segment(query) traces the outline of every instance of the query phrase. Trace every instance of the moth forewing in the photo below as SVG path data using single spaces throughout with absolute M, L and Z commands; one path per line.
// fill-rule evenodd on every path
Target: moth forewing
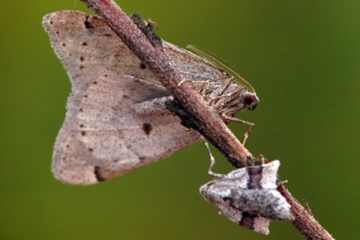
M 150 70 L 134 55 L 101 18 L 76 11 L 62 11 L 49 14 L 43 18 L 43 27 L 48 34 L 53 49 L 68 73 L 72 87 L 71 93 L 67 105 L 65 120 L 55 143 L 53 158 L 53 172 L 56 178 L 65 183 L 87 185 L 107 180 L 158 160 L 164 158 L 185 147 L 197 141 L 200 137 L 198 133 L 182 125 L 181 119 L 168 109 L 165 102 L 172 99 L 169 93 L 161 84 Z M 183 79 L 188 79 L 194 82 L 208 81 L 211 92 L 215 97 L 225 86 L 227 74 L 210 64 L 202 58 L 164 41 L 164 48 L 173 65 L 181 75 Z M 237 84 L 232 83 L 225 93 L 230 93 L 243 88 Z M 246 109 L 246 104 L 240 103 L 238 110 Z

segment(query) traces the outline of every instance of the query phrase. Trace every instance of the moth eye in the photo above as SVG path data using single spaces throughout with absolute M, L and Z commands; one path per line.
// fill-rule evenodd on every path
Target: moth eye
M 259 100 L 257 96 L 252 94 L 250 94 L 246 95 L 243 99 L 243 102 L 246 107 L 250 110 L 254 110 L 257 107 Z

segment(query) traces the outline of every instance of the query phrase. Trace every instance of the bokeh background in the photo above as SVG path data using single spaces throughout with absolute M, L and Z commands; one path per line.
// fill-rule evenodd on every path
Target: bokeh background
M 319 220 L 338 239 L 360 239 L 358 216 L 360 212 L 359 171 L 360 95 L 360 2 L 353 0 L 340 1 L 330 0 L 276 1 L 232 0 L 184 0 L 180 1 L 158 0 L 117 1 L 128 13 L 137 12 L 159 23 L 161 36 L 167 40 L 181 46 L 191 43 L 215 53 L 252 82 L 262 100 L 255 112 L 240 114 L 243 118 L 257 123 L 247 146 L 255 153 L 263 153 L 269 158 L 282 160 L 281 177 L 290 181 L 288 185 L 294 195 L 304 203 L 308 203 Z M 52 11 L 66 9 L 86 9 L 79 0 L 45 1 L 35 0 L 31 1 L 2 1 L 0 18 L 0 199 L 0 240 L 35 239 L 109 239 L 303 239 L 289 223 L 274 223 L 271 227 L 272 234 L 266 238 L 240 227 L 217 215 L 216 210 L 199 196 L 198 187 L 207 181 L 208 156 L 203 145 L 199 144 L 183 150 L 167 159 L 106 183 L 90 187 L 76 187 L 63 185 L 52 178 L 50 166 L 53 143 L 64 117 L 64 107 L 70 86 L 63 68 L 53 53 L 46 35 L 41 27 L 41 16 Z M 216 154 L 218 159 L 217 170 L 225 172 L 232 169 L 220 154 Z M 232 125 L 232 129 L 241 137 L 242 131 L 240 125 Z

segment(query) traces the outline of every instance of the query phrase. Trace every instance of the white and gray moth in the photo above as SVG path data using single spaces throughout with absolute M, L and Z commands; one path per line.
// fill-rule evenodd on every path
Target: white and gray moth
M 266 164 L 246 167 L 234 170 L 229 173 L 211 181 L 203 185 L 200 189 L 200 194 L 208 201 L 213 204 L 219 209 L 220 213 L 233 222 L 265 235 L 269 234 L 269 225 L 271 220 L 292 220 L 293 218 L 290 205 L 277 189 L 278 185 L 278 178 L 277 174 L 280 164 L 279 160 L 275 160 Z
M 195 131 L 184 126 L 179 117 L 167 108 L 165 103 L 173 98 L 152 73 L 127 47 L 101 18 L 76 11 L 61 11 L 46 15 L 43 20 L 43 26 L 49 36 L 52 47 L 64 66 L 71 80 L 72 90 L 68 99 L 66 117 L 55 144 L 53 156 L 53 172 L 56 178 L 64 183 L 86 185 L 94 184 L 109 179 L 168 156 L 177 151 L 199 140 L 200 135 Z M 182 78 L 193 82 L 195 87 L 205 80 L 208 84 L 207 90 L 211 99 L 215 99 L 221 95 L 221 104 L 216 104 L 213 111 L 224 112 L 232 115 L 241 110 L 254 108 L 258 101 L 255 91 L 241 83 L 227 81 L 231 76 L 224 70 L 215 66 L 204 58 L 166 42 L 163 42 L 164 48 L 171 61 L 172 65 L 181 73 Z

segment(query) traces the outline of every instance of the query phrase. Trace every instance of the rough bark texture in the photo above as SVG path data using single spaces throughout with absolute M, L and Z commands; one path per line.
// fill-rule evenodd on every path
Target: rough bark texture
M 192 86 L 191 82 L 185 82 L 179 86 L 178 83 L 182 80 L 179 74 L 175 71 L 166 55 L 162 50 L 161 46 L 157 46 L 151 43 L 147 37 L 116 3 L 112 0 L 82 0 L 101 17 L 103 17 L 114 31 L 128 46 L 158 77 L 161 82 L 172 94 L 178 102 L 198 123 L 198 129 L 203 136 L 220 150 L 229 160 L 235 167 L 241 167 L 246 165 L 248 160 L 253 158 L 252 154 L 241 143 L 226 125 L 220 116 L 210 108 L 203 98 Z M 292 212 L 296 219 L 292 222 L 298 230 L 308 239 L 330 240 L 334 239 L 316 220 L 312 214 L 303 207 L 290 193 L 282 184 L 279 188 L 279 190 L 287 200 L 292 207 Z

